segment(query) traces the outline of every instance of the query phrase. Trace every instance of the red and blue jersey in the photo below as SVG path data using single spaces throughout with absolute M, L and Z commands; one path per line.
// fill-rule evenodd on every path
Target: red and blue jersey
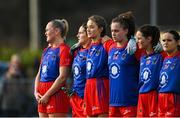
M 107 51 L 108 53 L 108 47 L 109 49 L 108 45 L 110 45 L 114 42 L 111 40 L 109 40 L 104 43 L 105 44 L 99 43 L 92 43 L 89 49 L 87 57 L 86 66 L 86 77 L 87 79 L 96 78 L 100 78 L 104 77 L 108 78 L 108 55 Z
M 138 88 L 139 70 L 139 62 L 136 58 L 136 55 L 134 54 L 132 55 L 128 54 L 126 49 L 124 48 L 126 47 L 117 47 L 116 44 L 114 44 L 110 47 L 109 54 L 108 62 L 109 70 L 110 88 L 110 106 L 133 106 L 137 105 L 138 93 Z
M 180 69 L 180 53 L 179 51 L 176 55 L 172 56 L 167 56 L 164 60 L 163 65 L 160 72 L 160 76 L 159 91 L 161 93 L 165 93 L 169 92 L 173 93 L 180 94 L 180 73 L 179 75 Z
M 84 91 L 86 80 L 86 61 L 88 50 L 89 49 L 79 49 L 76 51 L 76 55 L 75 55 L 72 67 L 74 80 L 73 85 L 73 91 L 75 91 L 78 95 L 79 96 L 82 98 L 84 97 Z
M 70 54 L 70 50 L 69 46 L 64 43 L 63 43 L 58 46 L 60 47 L 53 48 L 50 46 L 45 49 L 42 55 L 41 61 L 40 72 L 40 81 L 43 82 L 47 82 L 56 80 L 56 79 L 59 75 L 60 74 L 59 71 L 59 67 L 62 66 L 70 66 L 71 64 L 72 58 Z
M 161 54 L 155 53 L 153 53 L 149 55 L 145 55 L 141 57 L 140 63 L 140 67 L 139 84 L 139 93 L 146 93 L 151 91 L 152 90 L 156 90 L 158 89 L 159 81 L 159 74 L 162 66 L 163 60 L 163 58 Z

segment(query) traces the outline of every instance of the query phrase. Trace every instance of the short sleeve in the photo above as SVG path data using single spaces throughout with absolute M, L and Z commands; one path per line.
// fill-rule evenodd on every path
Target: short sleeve
M 108 51 L 109 53 L 109 50 L 112 44 L 114 44 L 114 41 L 111 39 L 107 40 L 106 43 L 105 41 L 103 45 L 107 53 Z
M 60 66 L 71 66 L 72 61 L 72 57 L 70 53 L 70 48 L 66 45 L 61 45 L 60 48 Z
M 167 53 L 164 51 L 163 50 L 160 54 L 162 55 L 163 59 L 167 57 Z
M 145 53 L 145 50 L 143 49 L 139 49 L 137 45 L 137 49 L 135 53 L 135 56 L 138 61 L 140 61 L 141 55 L 142 57 Z

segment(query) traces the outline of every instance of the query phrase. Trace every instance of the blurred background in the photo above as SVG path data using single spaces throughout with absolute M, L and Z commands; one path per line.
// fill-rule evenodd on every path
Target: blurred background
M 110 37 L 109 26 L 112 18 L 123 12 L 129 11 L 131 10 L 136 18 L 136 23 L 137 27 L 146 24 L 157 25 L 162 31 L 170 29 L 180 30 L 180 9 L 179 11 L 180 1 L 178 0 L 113 0 L 0 0 L 0 11 L 1 15 L 0 20 L 0 75 L 1 79 L 0 86 L 0 112 L 2 112 L 2 116 L 8 116 L 12 114 L 13 117 L 15 113 L 19 112 L 18 116 L 37 116 L 36 102 L 35 102 L 33 94 L 33 82 L 38 68 L 41 55 L 42 51 L 47 45 L 44 33 L 47 22 L 53 19 L 58 18 L 62 19 L 63 18 L 67 19 L 70 27 L 67 38 L 67 42 L 70 46 L 76 42 L 76 36 L 79 26 L 86 21 L 88 17 L 95 14 L 103 16 L 107 20 L 108 26 L 108 34 Z M 19 58 L 20 62 L 15 62 L 20 64 L 20 68 L 22 75 L 18 76 L 22 80 L 15 78 L 19 81 L 10 83 L 3 80 L 9 77 L 8 72 L 10 69 L 12 56 L 15 54 Z M 21 103 L 24 102 L 21 107 L 21 109 L 15 110 L 16 108 L 12 109 L 12 107 L 8 108 L 8 105 L 4 105 L 3 99 L 8 99 L 4 98 L 11 95 L 16 97 L 9 101 L 5 101 L 12 106 L 16 102 L 17 96 L 21 96 Z M 9 84 L 12 85 L 16 84 L 15 88 L 20 86 L 23 87 L 16 89 L 17 95 L 10 90 L 15 90 L 14 88 L 9 88 L 9 92 L 7 87 Z M 17 93 L 21 91 L 22 94 Z

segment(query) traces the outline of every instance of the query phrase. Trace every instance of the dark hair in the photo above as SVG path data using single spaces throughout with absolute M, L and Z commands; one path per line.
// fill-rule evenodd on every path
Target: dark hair
M 87 25 L 88 24 L 84 23 L 80 26 L 83 27 L 86 33 L 87 33 Z
M 180 36 L 178 32 L 174 30 L 169 30 L 164 32 L 165 33 L 169 33 L 173 35 L 173 37 L 176 41 L 180 40 Z
M 99 28 L 103 28 L 102 32 L 101 33 L 101 37 L 104 37 L 106 33 L 106 24 L 107 26 L 106 21 L 102 16 L 97 15 L 93 15 L 89 17 L 88 20 L 91 20 L 96 23 Z
M 180 40 L 180 36 L 178 32 L 174 30 L 169 30 L 164 32 L 165 33 L 169 33 L 173 35 L 173 37 L 176 41 Z M 178 50 L 180 50 L 180 45 L 177 46 Z
M 52 22 L 54 27 L 57 28 L 59 28 L 61 32 L 61 36 L 64 38 L 66 38 L 68 30 L 69 30 L 69 26 L 67 20 L 63 19 L 59 20 L 61 19 L 56 19 L 49 21 Z
M 152 46 L 156 46 L 159 41 L 160 37 L 160 31 L 158 27 L 154 26 L 152 26 L 147 24 L 142 26 L 137 30 L 140 31 L 145 38 L 150 37 L 148 36 L 152 37 L 152 42 L 151 40 Z
M 128 29 L 128 31 L 127 38 L 130 39 L 132 35 L 133 36 L 134 36 L 135 30 L 135 19 L 132 12 L 130 11 L 128 12 L 127 12 L 120 14 L 116 17 L 114 19 L 113 18 L 111 23 L 116 22 L 120 23 L 120 24 L 123 28 L 124 29 Z

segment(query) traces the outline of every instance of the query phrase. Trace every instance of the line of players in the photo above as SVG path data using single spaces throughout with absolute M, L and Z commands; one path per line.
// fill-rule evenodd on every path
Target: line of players
M 72 109 L 72 115 L 75 117 L 81 116 L 82 117 L 90 116 L 99 117 L 107 116 L 112 117 L 127 117 L 136 116 L 140 117 L 165 116 L 180 116 L 180 74 L 178 73 L 180 69 L 180 51 L 179 53 L 180 37 L 177 31 L 171 30 L 164 32 L 160 40 L 160 32 L 158 27 L 149 25 L 143 25 L 136 32 L 135 28 L 135 21 L 132 12 L 127 12 L 121 14 L 114 18 L 113 18 L 110 26 L 111 30 L 112 39 L 106 36 L 106 21 L 102 16 L 94 15 L 88 18 L 87 23 L 83 24 L 79 29 L 77 36 L 79 40 L 71 49 L 64 43 L 68 27 L 66 20 L 58 20 L 56 19 L 49 22 L 46 27 L 47 42 L 49 43 L 48 47 L 44 50 L 39 71 L 36 77 L 35 84 L 35 96 L 38 102 L 38 108 L 39 116 L 45 117 L 62 116 L 67 116 L 69 103 L 68 102 L 69 99 L 63 91 L 70 95 L 70 102 Z M 65 82 L 72 65 L 73 81 L 72 90 L 66 89 Z M 134 37 L 135 31 L 136 33 L 136 40 Z M 58 89 L 63 86 L 65 89 Z M 162 44 L 163 51 L 160 49 Z

